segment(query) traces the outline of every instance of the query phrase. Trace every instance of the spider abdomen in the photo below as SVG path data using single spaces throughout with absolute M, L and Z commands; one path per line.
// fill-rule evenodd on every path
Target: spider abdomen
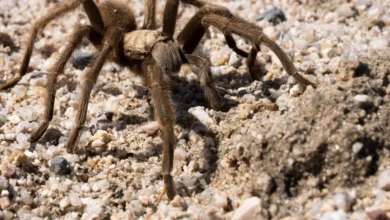
M 137 30 L 126 34 L 124 38 L 124 50 L 125 56 L 129 59 L 133 59 L 140 60 L 144 59 L 149 55 L 152 50 L 153 46 L 158 42 L 164 41 L 168 41 L 170 39 L 161 32 L 153 30 Z

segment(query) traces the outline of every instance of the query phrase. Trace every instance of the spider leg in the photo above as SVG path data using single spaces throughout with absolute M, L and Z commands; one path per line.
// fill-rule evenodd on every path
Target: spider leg
M 0 90 L 8 89 L 16 85 L 26 73 L 28 69 L 29 64 L 33 49 L 33 46 L 36 39 L 39 31 L 45 27 L 48 23 L 57 18 L 62 16 L 67 13 L 77 8 L 79 5 L 88 0 L 66 0 L 68 1 L 58 3 L 53 6 L 46 15 L 37 20 L 33 26 L 27 42 L 28 42 L 27 46 L 24 52 L 22 63 L 18 74 L 14 78 L 9 80 L 3 84 L 0 84 Z M 89 0 L 87 1 L 93 1 Z
M 164 11 L 163 20 L 163 27 L 162 32 L 166 34 L 168 37 L 173 38 L 173 37 L 175 30 L 177 17 L 178 13 L 178 9 L 180 0 L 167 0 Z
M 205 96 L 212 108 L 216 109 L 216 110 L 220 109 L 223 103 L 222 104 L 223 101 L 222 92 L 217 89 L 213 82 L 210 66 L 211 66 L 210 62 L 204 58 L 194 55 L 190 54 L 186 54 L 185 57 L 189 64 L 195 65 L 196 66 L 201 69 L 200 80 L 200 84 L 204 92 Z
M 179 3 L 181 2 L 185 3 L 190 4 L 198 8 L 204 6 L 205 4 L 203 1 L 199 0 L 167 0 L 164 10 L 163 21 L 163 31 L 161 31 L 171 38 L 173 38 L 174 32 L 175 32 L 176 22 L 178 14 Z
M 53 116 L 54 104 L 55 100 L 56 86 L 58 76 L 63 73 L 66 64 L 74 51 L 81 43 L 83 38 L 88 35 L 99 36 L 100 34 L 91 26 L 80 26 L 71 34 L 69 38 L 68 43 L 63 51 L 54 65 L 51 69 L 48 79 L 47 88 L 47 95 L 45 98 L 45 104 L 46 108 L 43 117 L 43 121 L 39 128 L 30 136 L 29 141 L 34 142 L 38 141 L 46 131 Z
M 97 6 L 94 2 L 93 0 L 84 0 L 83 5 L 83 7 L 89 19 L 90 23 L 93 28 L 101 33 L 101 34 L 104 33 L 105 27 L 105 25 L 103 21 L 102 16 Z
M 143 29 L 155 29 L 156 27 L 156 0 L 145 0 L 145 5 L 144 20 Z
M 253 67 L 255 63 L 257 55 L 260 50 L 260 49 L 257 45 L 253 45 L 250 51 L 248 56 L 247 57 L 246 64 L 248 68 L 250 75 L 253 81 L 254 80 L 260 80 L 260 77 L 258 73 Z
M 120 38 L 121 33 L 121 29 L 118 27 L 114 27 L 108 30 L 105 38 L 104 39 L 103 48 L 96 54 L 94 59 L 90 68 L 86 74 L 86 77 L 83 85 L 82 92 L 79 102 L 78 110 L 76 116 L 76 120 L 75 126 L 72 131 L 67 144 L 66 147 L 69 152 L 74 152 L 76 148 L 81 134 L 81 130 L 86 120 L 87 110 L 91 92 L 93 87 L 97 80 L 99 74 L 107 58 L 114 48 Z
M 229 47 L 230 48 L 236 53 L 241 56 L 247 58 L 248 56 L 248 52 L 245 51 L 237 47 L 236 44 L 235 40 L 231 34 L 224 33 L 226 34 L 224 34 L 226 42 Z
M 174 198 L 176 194 L 176 190 L 175 186 L 174 181 L 171 175 L 171 172 L 173 168 L 174 154 L 174 147 L 176 143 L 176 140 L 174 132 L 175 118 L 175 111 L 173 107 L 170 95 L 170 87 L 169 83 L 168 74 L 164 72 L 160 66 L 153 60 L 149 59 L 143 63 L 143 71 L 148 74 L 149 85 L 151 89 L 151 93 L 154 104 L 155 110 L 155 116 L 161 127 L 163 143 L 163 148 L 162 171 L 164 183 L 167 195 L 170 200 Z
M 216 14 L 208 14 L 202 18 L 201 22 L 206 25 L 211 25 L 216 27 L 225 33 L 231 33 L 236 34 L 249 40 L 259 49 L 260 44 L 262 43 L 268 47 L 274 52 L 281 62 L 284 68 L 289 75 L 293 76 L 298 83 L 304 87 L 310 85 L 316 89 L 316 84 L 306 79 L 301 75 L 297 71 L 293 63 L 289 58 L 285 52 L 273 41 L 264 34 L 260 28 L 255 25 L 248 22 L 242 19 L 237 17 L 229 18 Z
M 305 87 L 309 85 L 316 87 L 316 84 L 306 79 L 298 73 L 293 64 L 284 51 L 273 41 L 266 36 L 259 27 L 231 14 L 227 9 L 219 6 L 206 4 L 190 20 L 178 37 L 178 42 L 182 45 L 183 49 L 186 53 L 192 53 L 199 43 L 204 34 L 205 29 L 212 25 L 227 35 L 235 34 L 248 40 L 254 45 L 249 55 L 247 63 L 253 65 L 255 57 L 261 44 L 263 44 L 270 48 L 276 55 L 278 57 L 287 73 L 293 77 L 300 84 Z M 232 39 L 228 37 L 227 42 L 233 46 Z

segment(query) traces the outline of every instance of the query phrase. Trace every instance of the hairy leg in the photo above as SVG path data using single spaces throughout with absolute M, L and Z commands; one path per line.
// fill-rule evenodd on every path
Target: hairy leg
M 167 0 L 164 11 L 163 18 L 163 33 L 164 33 L 172 39 L 175 31 L 177 17 L 179 4 L 180 0 Z
M 28 69 L 29 64 L 33 49 L 33 46 L 36 39 L 39 31 L 45 27 L 48 23 L 57 18 L 62 16 L 67 13 L 75 9 L 82 3 L 87 0 L 66 0 L 66 1 L 55 4 L 49 11 L 48 13 L 36 21 L 33 26 L 27 42 L 27 46 L 24 52 L 22 63 L 18 74 L 14 78 L 9 80 L 3 84 L 0 84 L 0 90 L 8 89 L 12 87 L 17 84 L 20 80 L 26 73 Z M 93 1 L 89 0 L 87 1 Z
M 105 27 L 102 17 L 102 16 L 97 6 L 94 2 L 93 0 L 85 0 L 83 3 L 83 7 L 88 17 L 92 27 L 96 30 L 102 34 L 104 33 Z
M 204 91 L 205 96 L 212 108 L 219 110 L 221 107 L 223 103 L 222 92 L 217 89 L 214 84 L 213 81 L 210 67 L 211 65 L 209 61 L 199 56 L 188 54 L 186 54 L 185 57 L 189 64 L 191 64 L 196 66 L 201 69 L 200 80 L 200 84 L 202 88 Z
M 148 74 L 149 85 L 151 89 L 152 98 L 154 103 L 155 111 L 155 116 L 161 127 L 163 143 L 163 150 L 162 171 L 164 183 L 168 197 L 171 201 L 175 197 L 176 193 L 176 190 L 173 179 L 171 175 L 171 172 L 173 168 L 174 152 L 174 147 L 176 143 L 176 138 L 174 133 L 175 117 L 175 111 L 173 107 L 170 95 L 170 87 L 168 78 L 168 74 L 164 73 L 160 66 L 153 60 L 146 60 L 143 65 L 143 71 Z
M 264 44 L 272 50 L 280 60 L 284 68 L 289 75 L 293 76 L 298 83 L 305 87 L 309 85 L 316 87 L 316 84 L 306 79 L 298 73 L 293 64 L 284 51 L 273 41 L 266 36 L 259 27 L 231 14 L 226 8 L 209 4 L 207 4 L 200 9 L 188 23 L 178 37 L 178 41 L 183 46 L 183 50 L 187 53 L 192 53 L 199 43 L 205 31 L 200 26 L 207 29 L 209 26 L 213 26 L 217 28 L 227 36 L 233 34 L 235 34 L 248 40 L 254 45 L 249 55 L 248 64 L 253 65 L 255 57 L 261 44 Z M 227 42 L 234 46 L 231 38 L 227 37 Z M 242 53 L 243 52 L 237 51 L 237 52 Z
M 78 110 L 76 115 L 75 126 L 70 135 L 69 140 L 66 147 L 69 152 L 74 152 L 77 147 L 78 142 L 81 134 L 81 130 L 86 120 L 87 111 L 91 92 L 93 87 L 97 80 L 99 74 L 106 60 L 116 44 L 120 38 L 121 34 L 121 29 L 115 27 L 107 31 L 106 37 L 104 39 L 103 48 L 96 55 L 94 59 L 90 68 L 86 74 L 86 77 L 83 85 L 82 92 L 79 102 Z
M 199 8 L 205 5 L 204 1 L 198 0 L 167 0 L 166 3 L 163 16 L 163 33 L 167 34 L 172 39 L 175 31 L 176 23 L 178 12 L 179 4 L 180 2 L 192 5 Z
M 230 48 L 239 55 L 246 58 L 248 57 L 248 52 L 245 51 L 237 47 L 236 44 L 235 40 L 231 34 L 224 33 L 226 34 L 224 34 L 226 42 L 229 47 Z
M 289 58 L 285 52 L 273 41 L 264 34 L 260 28 L 255 25 L 248 22 L 242 19 L 237 17 L 229 18 L 216 14 L 208 14 L 202 18 L 201 22 L 205 25 L 210 26 L 210 25 L 214 26 L 219 29 L 225 33 L 232 33 L 242 37 L 249 40 L 257 48 L 259 48 L 261 43 L 268 47 L 274 52 L 281 62 L 284 68 L 289 75 L 293 76 L 296 81 L 304 87 L 310 85 L 315 88 L 316 84 L 306 79 L 298 73 L 293 63 Z
M 233 15 L 230 11 L 223 7 L 215 5 L 209 4 L 205 4 L 190 20 L 183 29 L 180 33 L 177 38 L 178 42 L 186 53 L 193 53 L 193 52 L 199 44 L 204 35 L 209 27 L 209 25 L 202 23 L 202 19 L 206 16 L 210 14 L 217 14 L 229 18 L 233 17 Z M 227 38 L 230 44 L 234 43 L 234 39 L 228 36 Z M 230 32 L 225 34 L 230 35 Z
M 156 27 L 156 0 L 145 0 L 145 7 L 144 18 L 144 22 L 143 29 L 155 29 Z
M 257 55 L 260 50 L 257 45 L 253 45 L 250 51 L 246 61 L 246 64 L 249 70 L 250 75 L 253 81 L 254 80 L 260 80 L 260 78 L 256 71 L 253 68 L 254 64 L 256 60 Z
M 45 98 L 45 104 L 46 108 L 43 117 L 43 121 L 39 128 L 30 136 L 29 141 L 34 142 L 38 141 L 47 129 L 49 124 L 52 119 L 53 115 L 54 105 L 56 89 L 56 85 L 58 76 L 63 73 L 66 64 L 77 46 L 79 46 L 83 38 L 92 32 L 94 36 L 100 34 L 90 26 L 80 26 L 71 34 L 69 38 L 68 43 L 56 62 L 52 68 L 51 68 L 48 80 L 47 87 L 47 95 Z

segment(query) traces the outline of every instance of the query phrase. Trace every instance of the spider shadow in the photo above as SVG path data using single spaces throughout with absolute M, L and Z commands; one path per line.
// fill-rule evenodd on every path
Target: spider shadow
M 171 76 L 172 99 L 175 104 L 177 118 L 176 123 L 183 129 L 186 134 L 184 138 L 188 144 L 191 144 L 190 135 L 201 137 L 206 142 L 206 138 L 211 138 L 214 143 L 213 145 L 209 146 L 205 144 L 200 151 L 204 155 L 202 155 L 207 162 L 208 166 L 201 168 L 202 177 L 206 180 L 207 184 L 210 184 L 212 179 L 212 175 L 217 171 L 219 158 L 218 151 L 220 140 L 215 132 L 192 116 L 188 111 L 191 108 L 199 106 L 204 106 L 205 108 L 212 109 L 205 97 L 199 82 L 190 82 L 178 76 Z M 238 105 L 236 101 L 224 98 L 221 112 L 227 112 L 232 108 Z M 189 194 L 184 186 L 178 186 L 180 194 Z M 195 190 L 196 193 L 199 193 L 205 189 L 201 187 L 197 187 Z

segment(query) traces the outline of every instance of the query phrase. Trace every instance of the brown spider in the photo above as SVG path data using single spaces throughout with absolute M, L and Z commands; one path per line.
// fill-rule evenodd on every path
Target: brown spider
M 171 73 L 179 71 L 182 63 L 192 64 L 201 68 L 200 83 L 207 99 L 213 108 L 219 108 L 222 101 L 219 92 L 213 84 L 209 61 L 199 56 L 192 55 L 209 26 L 213 26 L 222 31 L 225 36 L 227 44 L 238 54 L 247 58 L 247 65 L 251 70 L 262 42 L 278 56 L 288 74 L 292 75 L 298 83 L 305 87 L 309 84 L 315 88 L 315 84 L 307 80 L 298 74 L 292 62 L 279 46 L 265 35 L 259 27 L 233 15 L 230 11 L 223 7 L 207 3 L 200 0 L 167 0 L 164 13 L 162 32 L 154 30 L 156 25 L 155 18 L 156 0 L 145 0 L 145 18 L 143 28 L 137 29 L 134 15 L 128 4 L 118 0 L 104 1 L 96 5 L 93 0 L 65 0 L 57 4 L 47 14 L 36 21 L 32 28 L 19 73 L 12 79 L 0 85 L 0 91 L 13 87 L 26 74 L 32 52 L 33 46 L 39 32 L 51 21 L 75 9 L 82 4 L 89 19 L 91 25 L 78 26 L 69 37 L 69 42 L 50 71 L 47 87 L 46 107 L 41 125 L 29 138 L 29 142 L 35 142 L 45 133 L 53 116 L 53 109 L 55 97 L 57 77 L 64 72 L 64 68 L 70 57 L 83 38 L 87 37 L 97 49 L 92 62 L 82 89 L 79 108 L 76 117 L 76 124 L 72 131 L 66 147 L 69 152 L 74 152 L 81 134 L 81 129 L 85 122 L 89 99 L 91 91 L 106 60 L 112 61 L 129 68 L 136 73 L 146 75 L 154 104 L 156 119 L 160 124 L 162 132 L 163 146 L 162 173 L 166 191 L 169 199 L 173 199 L 176 194 L 174 183 L 171 173 L 173 166 L 173 155 L 175 143 L 174 127 L 175 123 L 175 111 L 172 105 L 170 93 L 169 77 Z M 190 4 L 200 9 L 179 34 L 177 40 L 180 46 L 177 46 L 173 40 L 179 4 L 180 2 Z M 232 33 L 251 41 L 252 47 L 249 53 L 237 48 Z M 255 74 L 250 70 L 251 76 L 255 79 Z

